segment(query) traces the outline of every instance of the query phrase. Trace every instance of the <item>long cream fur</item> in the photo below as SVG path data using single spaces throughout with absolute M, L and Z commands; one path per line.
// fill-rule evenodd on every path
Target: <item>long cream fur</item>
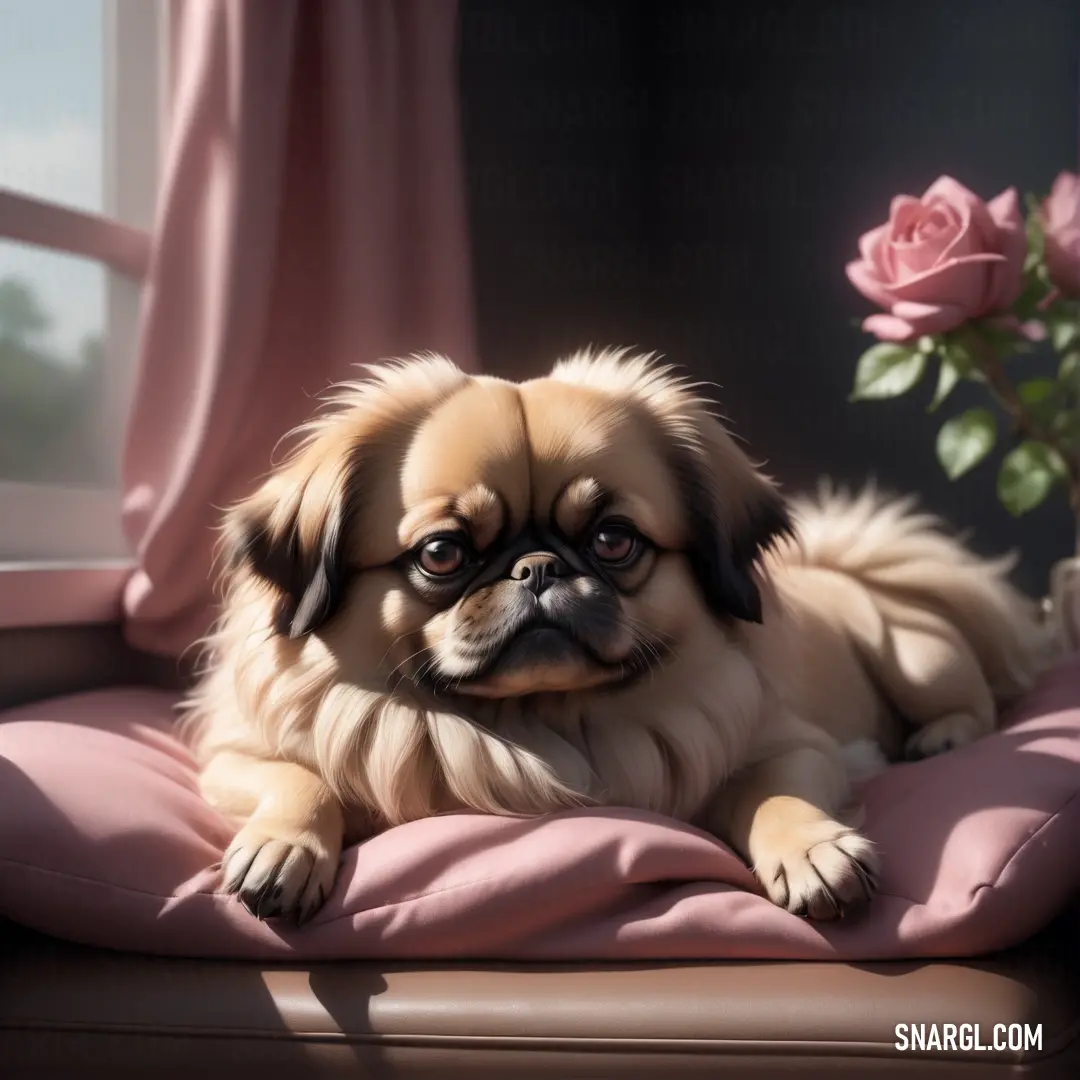
M 221 618 L 207 641 L 202 675 L 186 705 L 188 733 L 205 767 L 204 790 L 240 823 L 288 794 L 280 786 L 264 793 L 258 763 L 288 763 L 329 793 L 299 800 L 297 814 L 313 817 L 312 800 L 343 807 L 346 837 L 464 807 L 492 814 L 533 815 L 594 803 L 633 806 L 697 822 L 729 777 L 805 746 L 827 764 L 810 789 L 841 803 L 847 789 L 840 744 L 875 737 L 898 709 L 918 726 L 961 715 L 972 738 L 994 726 L 993 704 L 1024 689 L 1047 659 L 1049 648 L 1032 603 L 1008 583 L 1009 561 L 978 559 L 909 500 L 887 500 L 870 489 L 854 497 L 824 488 L 817 498 L 791 502 L 797 535 L 763 551 L 755 571 L 766 605 L 761 627 L 704 619 L 692 630 L 681 612 L 694 587 L 685 568 L 670 564 L 671 591 L 660 613 L 681 642 L 630 692 L 583 691 L 530 698 L 439 700 L 397 679 L 414 658 L 401 640 L 385 641 L 386 628 L 404 620 L 411 599 L 377 568 L 360 573 L 340 614 L 319 631 L 291 639 L 275 627 L 280 596 L 239 561 L 227 567 Z M 236 513 L 263 513 L 267 536 L 297 520 L 296 544 L 309 545 L 345 496 L 352 460 L 373 446 L 371 466 L 382 479 L 416 465 L 400 452 L 444 403 L 472 384 L 504 411 L 516 391 L 500 380 L 471 378 L 440 357 L 382 366 L 368 380 L 336 389 L 329 407 L 304 428 L 296 451 Z M 591 421 L 557 438 L 569 442 L 608 439 L 629 414 L 619 403 L 646 411 L 670 440 L 705 466 L 722 513 L 721 527 L 738 535 L 773 491 L 713 418 L 694 387 L 644 357 L 611 351 L 578 355 L 557 366 L 548 381 L 597 404 Z M 937 650 L 925 668 L 908 665 L 905 650 L 911 641 Z M 734 833 L 751 830 L 735 808 L 719 816 Z M 379 514 L 399 513 L 392 483 Z M 297 844 L 288 824 L 266 835 Z M 762 865 L 751 835 L 743 852 Z
M 999 700 L 1008 700 L 1027 690 L 1054 653 L 1050 630 L 1041 624 L 1036 604 L 1017 590 L 1008 579 L 1016 564 L 1015 554 L 990 559 L 980 558 L 947 532 L 941 519 L 919 510 L 915 497 L 887 497 L 871 485 L 853 495 L 823 482 L 816 498 L 792 499 L 800 546 L 787 549 L 787 557 L 798 563 L 838 572 L 856 581 L 870 591 L 903 598 L 915 605 L 937 611 L 954 624 L 973 649 L 992 691 Z

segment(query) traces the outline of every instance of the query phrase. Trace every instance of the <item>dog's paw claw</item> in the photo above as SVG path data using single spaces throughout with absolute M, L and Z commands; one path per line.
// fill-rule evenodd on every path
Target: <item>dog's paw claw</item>
M 309 921 L 323 905 L 336 876 L 338 857 L 323 849 L 310 837 L 287 839 L 270 836 L 256 828 L 245 827 L 236 837 L 222 859 L 222 892 L 235 895 L 251 915 L 261 920 L 280 918 L 300 924 Z
M 858 833 L 832 821 L 810 823 L 786 837 L 783 849 L 767 849 L 756 853 L 755 868 L 770 899 L 779 906 L 798 916 L 823 921 L 841 918 L 869 902 L 878 887 L 877 859 L 872 844 Z

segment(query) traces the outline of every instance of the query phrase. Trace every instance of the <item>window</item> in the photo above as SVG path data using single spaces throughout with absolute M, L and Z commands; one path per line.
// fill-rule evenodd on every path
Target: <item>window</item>
M 119 460 L 133 375 L 140 285 L 146 263 L 158 176 L 162 123 L 165 13 L 163 0 L 4 0 L 0 5 L 0 561 L 10 564 L 123 560 L 128 555 L 121 529 Z

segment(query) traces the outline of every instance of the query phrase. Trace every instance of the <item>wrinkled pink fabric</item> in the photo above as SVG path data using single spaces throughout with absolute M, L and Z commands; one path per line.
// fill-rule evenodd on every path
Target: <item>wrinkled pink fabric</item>
M 302 930 L 257 921 L 234 899 L 215 894 L 218 862 L 231 829 L 198 795 L 192 761 L 170 733 L 172 699 L 150 690 L 109 690 L 24 707 L 0 717 L 0 914 L 49 933 L 93 945 L 179 955 L 264 958 L 425 958 L 617 960 L 672 958 L 789 958 L 861 960 L 977 954 L 1019 943 L 1064 908 L 1080 882 L 1080 671 L 1080 660 L 1054 674 L 1030 697 L 1009 729 L 956 752 L 919 763 L 895 766 L 865 785 L 866 833 L 880 845 L 884 863 L 882 890 L 864 915 L 817 926 L 776 908 L 760 895 L 750 872 L 729 850 L 708 835 L 654 815 L 615 809 L 568 812 L 533 822 L 463 814 L 402 825 L 344 853 L 338 885 L 314 921 Z
M 1055 180 L 1050 194 L 1043 202 L 1041 211 L 1045 240 L 1044 256 L 1047 269 L 1054 285 L 1065 297 L 1080 299 L 1080 174 L 1064 171 Z
M 967 320 L 1005 311 L 1017 298 L 1022 286 L 1022 269 L 1026 251 L 1026 238 L 1016 190 L 1011 187 L 987 204 L 953 178 L 942 176 L 919 198 L 901 194 L 892 200 L 888 222 L 866 233 L 859 241 L 860 257 L 845 268 L 850 281 L 864 296 L 887 311 L 864 319 L 863 328 L 883 340 L 902 341 L 952 330 Z
M 127 634 L 134 645 L 154 652 L 177 655 L 205 631 L 212 616 L 211 566 L 217 510 L 241 496 L 270 468 L 275 444 L 313 409 L 312 397 L 336 380 L 356 376 L 355 365 L 426 349 L 447 352 L 466 368 L 473 363 L 472 311 L 456 88 L 456 2 L 450 0 L 173 0 L 170 126 L 144 302 L 137 383 L 124 458 L 125 527 L 140 564 L 126 591 Z

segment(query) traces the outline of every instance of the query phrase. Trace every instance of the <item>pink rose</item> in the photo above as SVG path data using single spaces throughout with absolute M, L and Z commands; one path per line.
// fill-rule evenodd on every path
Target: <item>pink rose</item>
M 1053 284 L 1064 295 L 1071 298 L 1080 298 L 1080 175 L 1063 171 L 1055 180 L 1050 194 L 1042 204 L 1042 222 L 1045 234 L 1045 262 Z
M 1011 187 L 987 204 L 951 177 L 940 177 L 920 199 L 904 195 L 892 199 L 889 222 L 865 234 L 859 241 L 861 259 L 848 264 L 846 271 L 850 281 L 863 295 L 889 312 L 868 317 L 862 327 L 884 341 L 902 341 L 950 330 L 971 319 L 1006 310 L 1021 292 L 1026 239 L 1016 191 Z

